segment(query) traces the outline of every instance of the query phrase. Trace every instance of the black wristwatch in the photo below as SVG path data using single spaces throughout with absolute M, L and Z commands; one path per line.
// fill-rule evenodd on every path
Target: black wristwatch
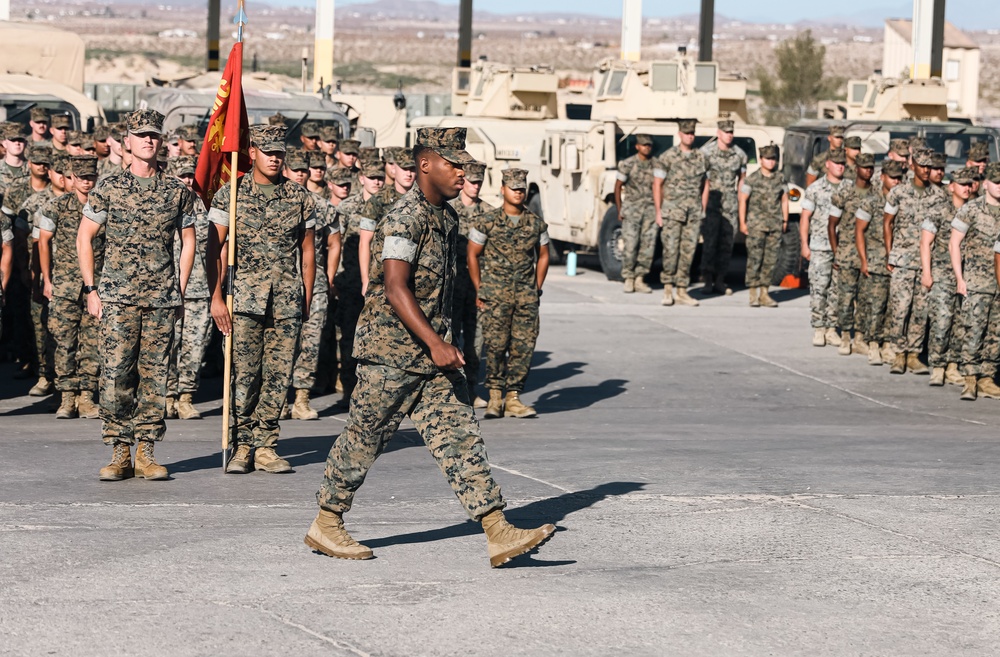
M 84 295 L 88 295 L 92 292 L 94 292 L 98 290 L 97 286 L 93 285 L 84 285 L 82 288 Z

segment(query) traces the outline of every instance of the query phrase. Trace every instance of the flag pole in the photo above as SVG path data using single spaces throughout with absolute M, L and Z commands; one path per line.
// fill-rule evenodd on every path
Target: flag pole
M 231 323 L 230 333 L 225 337 L 224 352 L 224 373 L 222 431 L 222 467 L 224 473 L 229 458 L 231 429 L 230 425 L 231 405 L 234 316 L 234 285 L 236 248 L 237 198 L 239 147 L 231 153 L 230 176 L 229 222 L 226 279 L 226 304 Z M 243 43 L 243 29 L 246 19 L 244 8 L 244 0 L 238 0 L 238 10 L 234 21 L 237 25 L 237 43 Z M 238 74 L 242 77 L 242 69 Z

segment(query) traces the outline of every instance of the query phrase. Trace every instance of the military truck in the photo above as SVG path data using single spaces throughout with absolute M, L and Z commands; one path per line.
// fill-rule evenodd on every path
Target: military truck
M 411 122 L 411 132 L 423 126 L 466 127 L 468 152 L 489 165 L 481 196 L 488 202 L 499 203 L 501 169 L 511 167 L 528 169 L 528 206 L 547 221 L 554 256 L 558 259 L 565 250 L 597 253 L 607 278 L 620 280 L 621 254 L 620 224 L 614 204 L 615 171 L 620 160 L 634 153 L 635 134 L 653 135 L 655 157 L 674 145 L 678 119 L 699 118 L 698 146 L 716 138 L 715 121 L 722 116 L 737 120 L 736 143 L 745 150 L 754 169 L 758 145 L 782 142 L 783 129 L 745 124 L 745 80 L 720 78 L 716 62 L 697 62 L 682 52 L 675 60 L 643 62 L 605 60 L 595 69 L 592 96 L 583 100 L 578 93 L 569 99 L 559 94 L 559 81 L 554 71 L 545 67 L 519 67 L 482 61 L 453 73 L 452 109 L 457 116 L 419 118 Z
M 106 123 L 104 111 L 97 103 L 71 88 L 60 83 L 25 75 L 0 75 L 0 120 L 28 123 L 31 109 L 41 107 L 53 114 L 67 114 L 70 118 L 73 129 L 90 131 L 96 126 Z

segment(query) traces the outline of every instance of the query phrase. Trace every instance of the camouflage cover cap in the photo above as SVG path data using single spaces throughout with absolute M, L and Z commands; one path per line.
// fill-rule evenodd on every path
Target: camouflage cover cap
M 901 179 L 904 175 L 903 163 L 893 160 L 885 160 L 882 164 L 882 173 L 891 178 Z
M 515 190 L 519 189 L 523 190 L 527 189 L 527 170 L 516 168 L 511 169 L 506 169 L 502 171 L 502 184 L 508 188 Z
M 1000 163 L 995 162 L 987 165 L 984 175 L 985 180 L 995 184 L 1000 184 Z
M 268 117 L 268 125 L 286 125 L 287 119 L 279 111 L 277 113 Z
M 286 153 L 285 162 L 285 166 L 292 171 L 296 171 L 308 169 L 308 157 L 305 152 L 299 149 L 288 149 Z
M 464 166 L 465 180 L 475 183 L 484 181 L 486 164 L 478 161 L 467 164 Z
M 346 154 L 360 155 L 360 143 L 358 140 L 350 139 L 339 142 L 339 150 Z
M 968 167 L 955 171 L 951 174 L 951 182 L 959 184 L 970 185 L 975 182 L 978 172 L 978 168 Z
M 285 125 L 279 124 L 255 124 L 250 127 L 250 136 L 251 144 L 256 148 L 265 152 L 286 152 L 286 146 L 285 142 L 287 129 Z
M 321 131 L 320 125 L 316 122 L 308 121 L 303 123 L 300 130 L 300 134 L 303 136 L 313 138 L 319 138 Z
M 327 167 L 326 155 L 320 151 L 310 151 L 308 154 L 308 164 L 309 168 L 326 169 Z
M 845 132 L 845 127 L 842 125 L 831 125 L 829 128 L 829 135 L 837 137 L 843 137 Z
M 413 157 L 412 150 L 401 148 L 396 154 L 394 163 L 399 167 L 405 169 L 414 169 L 416 165 Z
M 889 151 L 904 157 L 908 157 L 910 153 L 909 150 L 909 143 L 908 139 L 898 138 L 890 140 Z
M 693 119 L 687 119 L 678 121 L 678 132 L 684 134 L 691 134 L 695 132 L 697 124 L 697 121 Z
M 354 170 L 342 167 L 337 167 L 331 174 L 329 178 L 329 182 L 335 185 L 342 186 L 350 185 L 356 181 L 356 176 Z
M 168 164 L 168 173 L 173 176 L 178 177 L 185 175 L 194 175 L 196 168 L 196 158 L 192 156 L 179 156 L 170 160 Z
M 177 137 L 186 141 L 199 142 L 203 140 L 203 136 L 200 132 L 197 125 L 193 124 L 186 124 L 177 129 Z
M 97 176 L 98 158 L 93 155 L 81 155 L 79 156 L 71 156 L 69 166 L 74 176 L 80 177 L 85 176 Z
M 827 161 L 832 162 L 839 164 L 846 164 L 847 159 L 844 149 L 829 149 L 827 156 Z
M 68 173 L 69 163 L 69 156 L 63 151 L 59 151 L 53 150 L 50 165 L 50 169 L 58 173 L 63 174 Z
M 379 164 L 367 164 L 362 167 L 361 174 L 367 178 L 385 178 L 385 170 L 383 165 Z
M 2 139 L 13 141 L 19 140 L 22 141 L 26 141 L 26 132 L 25 127 L 23 124 L 16 122 L 4 122 L 2 125 Z
M 735 124 L 733 120 L 720 120 L 717 124 L 719 130 L 721 130 L 724 132 L 733 132 Z
M 986 142 L 978 141 L 971 144 L 968 150 L 967 156 L 967 160 L 977 163 L 988 162 L 989 160 L 989 152 L 988 145 Z
M 390 163 L 395 163 L 395 158 L 399 151 L 406 150 L 399 147 L 387 147 L 383 149 L 383 154 L 385 162 Z
M 463 128 L 419 128 L 417 134 L 416 145 L 431 149 L 446 160 L 454 164 L 464 165 L 475 161 L 473 157 L 465 151 L 465 145 L 467 130 Z M 397 153 L 397 165 L 399 165 L 398 160 L 402 155 Z
M 46 144 L 39 144 L 35 145 L 32 145 L 28 150 L 27 158 L 29 162 L 37 164 L 43 164 L 51 165 L 52 161 L 52 150 L 50 146 Z
M 913 156 L 914 163 L 919 166 L 926 167 L 931 167 L 933 150 L 922 148 L 914 151 Z
M 379 148 L 374 147 L 361 147 L 359 154 L 359 160 L 361 164 L 376 162 L 380 162 L 381 160 Z
M 30 120 L 37 122 L 46 122 L 46 123 L 50 121 L 49 112 L 45 109 L 41 107 L 35 107 L 31 108 L 30 115 Z
M 859 168 L 873 168 L 875 163 L 874 155 L 870 153 L 859 153 L 855 159 L 855 166 Z
M 772 143 L 767 145 L 761 146 L 759 150 L 761 160 L 762 159 L 773 159 L 778 160 L 780 155 L 780 149 L 778 145 Z
M 926 149 L 927 147 L 927 142 L 925 138 L 921 136 L 914 136 L 909 139 L 908 143 L 909 147 L 911 153 L 915 153 L 919 150 Z
M 72 127 L 72 122 L 68 114 L 56 114 L 51 117 L 50 124 L 52 128 L 63 129 L 68 129 Z
M 942 169 L 946 168 L 947 162 L 947 157 L 944 153 L 938 152 L 932 152 L 931 157 L 931 168 Z
M 68 132 L 67 140 L 67 144 L 77 146 L 81 146 L 87 141 L 85 133 L 78 131 L 74 130 Z
M 95 126 L 92 136 L 93 141 L 98 141 L 102 142 L 106 140 L 111 134 L 111 130 L 110 126 L 106 125 L 101 125 L 96 127 Z
M 651 135 L 647 134 L 637 134 L 635 138 L 637 145 L 653 145 L 654 141 Z
M 123 136 L 125 132 L 125 128 L 123 123 L 117 122 L 109 125 L 109 136 L 116 141 L 121 141 Z
M 132 134 L 137 134 L 154 133 L 162 136 L 163 121 L 165 117 L 157 111 L 150 109 L 141 109 L 128 114 L 125 119 L 125 125 L 128 132 Z
M 320 131 L 319 140 L 326 142 L 337 142 L 339 139 L 339 130 L 337 126 L 324 126 Z
M 844 139 L 844 148 L 860 150 L 862 145 L 860 136 L 851 136 Z

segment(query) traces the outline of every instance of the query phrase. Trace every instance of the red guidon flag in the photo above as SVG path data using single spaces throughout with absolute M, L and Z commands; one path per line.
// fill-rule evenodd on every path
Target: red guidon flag
M 206 207 L 210 207 L 213 196 L 221 186 L 233 178 L 230 153 L 239 152 L 237 177 L 250 170 L 251 162 L 249 155 L 249 124 L 242 87 L 242 42 L 237 42 L 233 46 L 220 82 L 196 170 L 194 184 L 195 191 L 204 199 Z

